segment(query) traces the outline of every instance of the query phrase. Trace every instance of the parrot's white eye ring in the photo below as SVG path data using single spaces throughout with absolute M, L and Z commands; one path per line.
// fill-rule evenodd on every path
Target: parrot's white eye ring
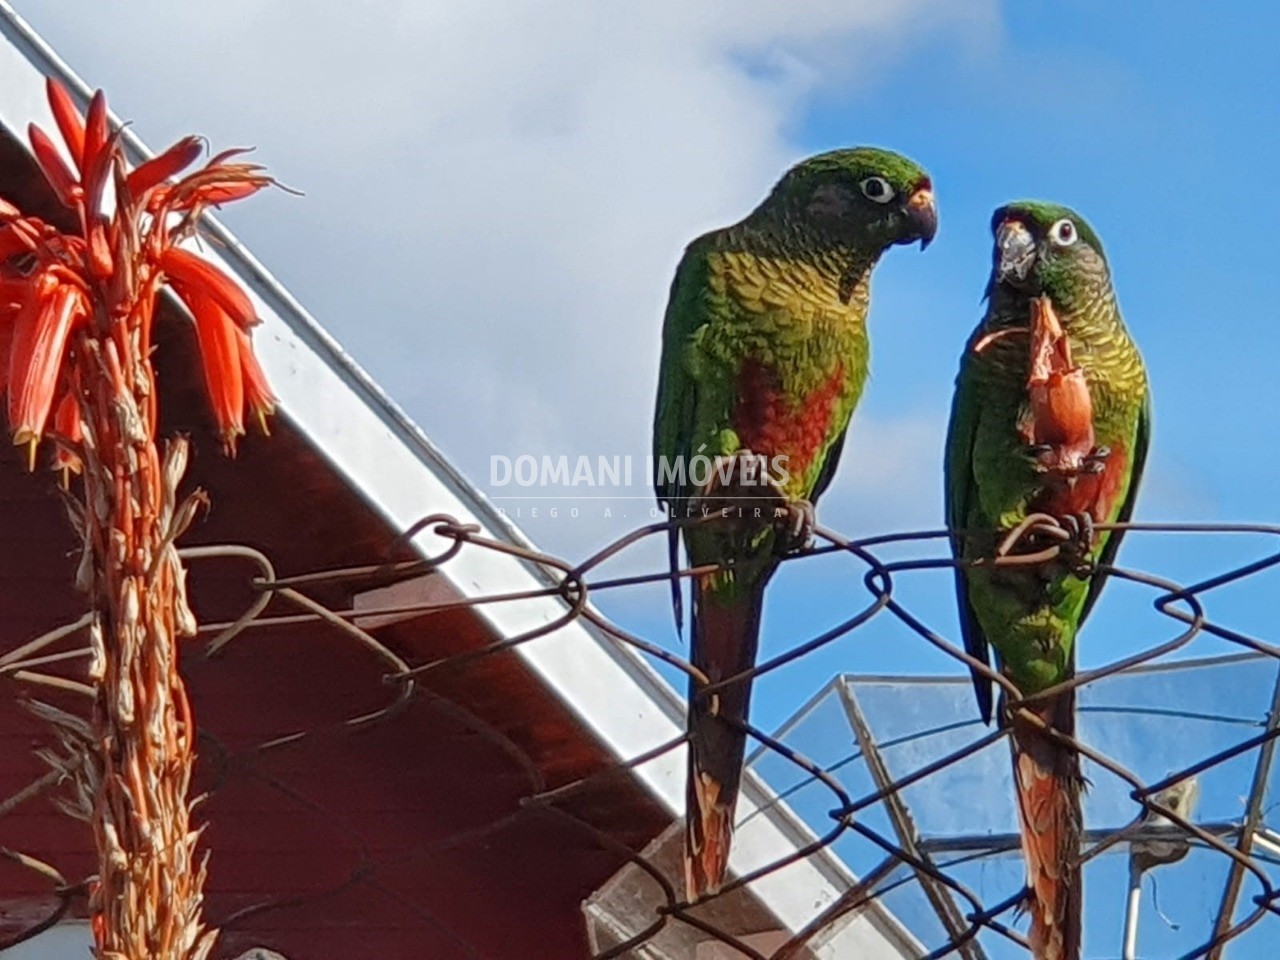
M 1075 243 L 1078 238 L 1078 231 L 1071 219 L 1063 218 L 1054 223 L 1049 231 L 1049 237 L 1058 247 L 1068 247 Z
M 860 181 L 860 188 L 864 196 L 876 203 L 885 204 L 891 201 L 895 197 L 895 192 L 891 185 L 881 176 L 870 176 Z

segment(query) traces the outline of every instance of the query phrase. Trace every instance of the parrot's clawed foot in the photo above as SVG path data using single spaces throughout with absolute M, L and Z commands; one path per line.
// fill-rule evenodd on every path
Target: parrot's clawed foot
M 1049 462 L 1053 457 L 1056 449 L 1050 444 L 1031 444 L 1026 449 L 1026 454 L 1031 463 L 1033 470 L 1038 473 L 1047 473 L 1050 468 Z
M 743 449 L 728 455 L 718 455 L 711 460 L 706 479 L 700 490 L 692 499 L 696 507 L 709 513 L 722 513 L 727 517 L 740 515 L 746 510 L 754 511 L 764 505 L 772 506 L 771 501 L 781 497 L 768 471 L 768 459 L 747 449 Z
M 710 461 L 709 477 L 690 501 L 692 512 L 710 525 L 716 536 L 725 538 L 728 553 L 753 554 L 767 539 L 770 551 L 782 555 L 807 546 L 811 539 L 814 525 L 812 504 L 789 500 L 783 492 L 777 479 L 769 473 L 769 459 L 748 449 L 741 449 L 732 454 L 717 456 Z
M 806 500 L 790 500 L 782 490 L 778 478 L 770 473 L 770 459 L 744 448 L 730 455 L 720 455 L 711 460 L 709 477 L 691 503 L 702 515 L 732 522 L 739 532 L 735 535 L 748 542 L 773 525 L 776 551 L 783 554 L 809 547 L 813 541 L 816 522 L 813 504 Z
M 805 549 L 813 545 L 816 525 L 816 517 L 814 505 L 809 500 L 792 500 L 786 502 L 784 506 L 780 507 L 777 514 L 784 550 Z
M 1052 444 L 1031 444 L 1024 449 L 1034 471 L 1040 474 L 1052 474 L 1056 477 L 1071 480 L 1079 476 L 1097 475 L 1103 473 L 1112 450 L 1106 446 L 1095 446 L 1088 453 Z
M 1106 446 L 1097 446 L 1082 460 L 1081 472 L 1087 474 L 1101 474 L 1105 469 L 1106 463 L 1111 454 L 1111 449 Z
M 1070 537 L 1060 545 L 1060 554 L 1073 568 L 1078 575 L 1084 575 L 1091 572 L 1092 563 L 1090 558 L 1096 534 L 1094 518 L 1087 511 L 1062 517 L 1060 523 Z
M 1094 521 L 1090 514 L 1083 512 L 1078 514 L 1072 514 L 1061 518 L 1062 525 L 1071 536 L 1067 543 L 1078 542 L 1091 545 L 1094 534 Z

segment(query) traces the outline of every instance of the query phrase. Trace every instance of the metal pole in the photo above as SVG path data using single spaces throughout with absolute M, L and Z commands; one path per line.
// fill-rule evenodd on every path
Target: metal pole
M 1137 938 L 1142 887 L 1143 872 L 1136 860 L 1131 857 L 1129 863 L 1129 886 L 1125 912 L 1122 960 L 1136 960 Z

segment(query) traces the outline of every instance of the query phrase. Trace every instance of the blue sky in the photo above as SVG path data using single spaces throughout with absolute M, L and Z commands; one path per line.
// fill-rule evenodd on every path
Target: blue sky
M 921 159 L 934 172 L 944 222 L 938 240 L 923 259 L 895 252 L 878 274 L 874 314 L 875 379 L 859 415 L 890 420 L 907 415 L 938 422 L 947 407 L 959 344 L 979 313 L 978 299 L 989 262 L 989 211 L 1008 198 L 1035 196 L 1069 203 L 1089 218 L 1106 245 L 1127 320 L 1148 361 L 1155 397 L 1155 437 L 1140 519 L 1274 521 L 1277 472 L 1273 411 L 1280 400 L 1275 374 L 1279 283 L 1268 236 L 1280 204 L 1266 184 L 1278 161 L 1273 93 L 1278 77 L 1263 23 L 1208 4 L 1025 4 L 1006 12 L 1004 49 L 997 56 L 970 55 L 939 42 L 903 59 L 874 86 L 815 98 L 794 138 L 808 152 L 856 139 L 895 145 Z M 759 714 L 783 706 L 792 686 L 834 670 L 904 672 L 950 668 L 890 621 L 882 621 L 768 684 Z M 1177 633 L 1146 608 L 1150 593 L 1116 585 L 1082 637 L 1082 662 L 1097 665 Z M 1217 540 L 1148 537 L 1129 542 L 1120 560 L 1174 579 L 1210 575 L 1223 565 L 1276 549 L 1259 539 Z M 1188 922 L 1181 936 L 1148 915 L 1142 943 L 1159 955 L 1189 949 L 1203 933 L 1194 899 L 1211 897 L 1218 863 L 1190 860 L 1163 894 L 1165 911 Z M 1274 574 L 1210 599 L 1210 615 L 1275 642 Z M 952 637 L 954 620 L 944 577 L 921 574 L 911 608 Z M 822 602 L 798 575 L 788 594 L 772 602 L 770 624 L 789 618 L 827 622 L 812 606 Z M 1213 686 L 1183 689 L 1181 706 L 1220 709 L 1238 702 L 1230 687 Z M 1229 784 L 1208 782 L 1205 802 L 1229 818 L 1245 788 L 1244 769 Z M 1100 866 L 1091 882 L 1122 889 L 1122 879 Z M 940 505 L 922 502 L 919 521 L 937 521 Z M 1094 914 L 1098 926 L 1116 930 L 1119 917 Z M 1219 645 L 1199 642 L 1190 652 L 1216 652 Z M 847 456 L 875 455 L 854 445 Z
M 815 100 L 795 138 L 804 149 L 819 149 L 855 138 L 892 144 L 922 159 L 935 175 L 943 219 L 939 240 L 923 258 L 894 251 L 877 275 L 873 321 L 875 377 L 859 415 L 889 420 L 906 414 L 938 422 L 945 416 L 960 343 L 981 311 L 978 302 L 989 263 L 989 211 L 1008 198 L 1035 196 L 1067 202 L 1092 222 L 1107 248 L 1127 322 L 1147 358 L 1155 399 L 1154 445 L 1138 516 L 1146 519 L 1273 520 L 1277 465 L 1272 417 L 1278 397 L 1272 365 L 1277 354 L 1277 277 L 1267 236 L 1280 204 L 1266 184 L 1277 158 L 1273 99 L 1277 71 L 1263 48 L 1265 29 L 1241 30 L 1241 19 L 1195 4 L 1151 5 L 1030 4 L 1006 13 L 1003 48 L 997 56 L 971 55 L 939 42 L 905 58 L 876 85 L 847 98 L 834 91 Z M 1215 572 L 1196 558 L 1194 541 L 1148 538 L 1125 548 L 1122 560 L 1175 576 Z M 1105 607 L 1084 637 L 1086 663 L 1134 644 L 1108 630 Z M 909 657 L 885 651 L 865 669 L 913 669 Z M 1266 603 L 1274 580 L 1234 599 L 1243 606 Z M 944 623 L 949 598 L 926 603 Z M 940 517 L 937 499 L 919 512 L 921 521 Z M 874 454 L 851 447 L 848 457 Z
M 191 4 L 72 2 L 18 7 L 90 83 L 107 87 L 117 108 L 152 145 L 197 129 L 219 143 L 255 143 L 264 162 L 307 197 L 267 196 L 232 213 L 228 223 L 483 489 L 494 454 L 646 454 L 663 303 L 683 242 L 749 211 L 791 160 L 836 146 L 873 142 L 909 153 L 933 173 L 941 212 L 941 231 L 930 251 L 891 250 L 872 285 L 873 376 L 820 520 L 853 536 L 940 523 L 941 444 L 959 350 L 981 311 L 993 207 L 1029 195 L 1074 205 L 1096 228 L 1108 252 L 1125 317 L 1148 362 L 1155 399 L 1154 441 L 1139 519 L 1267 521 L 1275 516 L 1280 290 L 1272 239 L 1280 214 L 1274 92 L 1280 85 L 1273 47 L 1280 13 L 1262 4 L 869 0 L 865 3 L 657 2 L 640 6 L 520 0 L 441 6 L 380 1 L 321 13 L 305 0 L 225 0 L 215 20 Z M 851 637 L 761 680 L 755 706 L 758 725 L 775 728 L 836 673 L 956 673 L 957 667 L 883 616 Z M 763 645 L 767 657 L 840 620 L 865 600 L 856 564 L 825 559 L 789 565 L 770 590 Z M 1265 540 L 1143 536 L 1126 544 L 1120 562 L 1176 579 L 1198 578 L 1272 550 Z M 1082 662 L 1093 666 L 1177 633 L 1149 608 L 1150 592 L 1114 583 L 1082 638 Z M 580 519 L 521 516 L 524 527 L 546 548 L 579 557 L 637 523 L 648 501 L 619 501 L 611 518 L 584 500 Z M 1213 617 L 1274 639 L 1273 573 L 1214 595 Z M 661 588 L 598 597 L 602 608 L 632 629 L 679 648 Z M 929 624 L 954 637 L 953 599 L 947 575 L 903 577 L 900 594 Z M 662 560 L 659 549 L 640 549 L 616 569 L 654 569 Z M 1189 652 L 1222 652 L 1206 641 Z

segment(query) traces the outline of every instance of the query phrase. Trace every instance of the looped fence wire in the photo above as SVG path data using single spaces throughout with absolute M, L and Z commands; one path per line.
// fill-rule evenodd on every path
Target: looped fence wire
M 316 737 L 341 736 L 393 720 L 415 697 L 424 700 L 507 757 L 525 785 L 517 807 L 493 821 L 433 841 L 404 855 L 411 858 L 491 834 L 532 811 L 562 821 L 640 870 L 661 892 L 661 901 L 644 929 L 598 954 L 598 960 L 629 955 L 671 924 L 687 924 L 753 960 L 795 960 L 822 931 L 908 881 L 892 877 L 903 869 L 918 883 L 947 936 L 926 958 L 987 956 L 977 938 L 984 933 L 1026 951 L 1029 944 L 1013 927 L 1025 891 L 1013 888 L 990 904 L 924 848 L 903 801 L 903 792 L 1007 737 L 1005 728 L 994 726 L 956 750 L 895 778 L 869 729 L 855 722 L 855 745 L 868 765 L 876 789 L 853 797 L 834 774 L 750 723 L 738 724 L 755 743 L 830 792 L 827 826 L 786 857 L 733 880 L 710 899 L 721 898 L 855 834 L 882 851 L 885 859 L 769 956 L 706 919 L 665 874 L 638 851 L 567 809 L 564 802 L 606 779 L 642 766 L 683 745 L 681 736 L 584 778 L 550 788 L 538 764 L 513 739 L 466 707 L 434 692 L 422 681 L 440 670 L 463 670 L 581 620 L 606 637 L 687 676 L 703 697 L 749 677 L 764 676 L 851 635 L 877 617 L 891 617 L 927 644 L 999 687 L 1006 707 L 1125 784 L 1137 811 L 1130 824 L 1089 839 L 1083 863 L 1142 832 L 1176 837 L 1223 857 L 1229 866 L 1211 937 L 1183 956 L 1218 957 L 1226 944 L 1280 910 L 1280 891 L 1259 863 L 1254 850 L 1280 717 L 1280 685 L 1265 730 L 1150 784 L 1091 744 L 1049 728 L 1027 707 L 1043 697 L 1123 674 L 1182 651 L 1198 637 L 1209 636 L 1280 662 L 1280 647 L 1208 619 L 1205 595 L 1280 565 L 1280 551 L 1184 585 L 1146 572 L 1111 565 L 1093 571 L 1152 590 L 1154 609 L 1179 627 L 1176 635 L 1028 698 L 994 669 L 927 625 L 895 596 L 896 582 L 912 572 L 952 569 L 947 530 L 914 531 L 852 539 L 820 526 L 811 545 L 783 559 L 788 564 L 823 555 L 844 555 L 862 564 L 863 600 L 851 589 L 843 594 L 854 608 L 842 622 L 741 673 L 713 683 L 684 657 L 616 624 L 590 603 L 605 593 L 707 574 L 711 566 L 615 577 L 598 576 L 599 568 L 643 542 L 702 519 L 654 522 L 628 532 L 578 564 L 491 536 L 448 515 L 434 514 L 415 523 L 396 540 L 388 554 L 361 565 L 278 576 L 270 557 L 255 549 L 235 544 L 186 548 L 180 552 L 198 581 L 201 563 L 212 559 L 242 564 L 254 598 L 239 617 L 201 626 L 207 658 L 217 658 L 247 632 L 305 623 L 321 625 L 382 662 L 387 695 L 382 706 L 330 725 L 273 737 L 233 756 L 214 742 L 203 746 L 229 768 Z M 561 615 L 526 631 L 480 647 L 416 663 L 409 662 L 356 621 L 465 608 L 477 609 L 547 598 L 563 600 Z M 316 596 L 334 585 L 350 591 L 391 585 L 443 570 L 468 550 L 508 555 L 535 569 L 547 585 L 527 590 L 386 606 L 334 609 Z M 1258 761 L 1244 816 L 1238 824 L 1214 829 L 1194 822 L 1166 799 L 1170 790 L 1215 767 L 1257 750 Z M 54 651 L 92 627 L 89 615 L 0 655 L 0 676 L 17 682 L 33 700 L 45 689 L 91 695 L 85 683 L 46 668 L 89 656 L 85 644 Z M 1079 531 L 1038 513 L 999 537 L 990 563 L 1004 567 L 1067 561 Z M 75 717 L 45 704 L 40 715 L 54 724 L 66 750 L 46 754 L 51 772 L 0 803 L 0 821 L 17 806 L 76 777 Z M 71 884 L 51 865 L 15 850 L 0 849 L 0 855 L 48 879 L 57 906 L 0 946 L 0 951 L 38 934 L 65 916 L 75 898 L 87 895 L 92 877 Z M 1098 525 L 1098 529 L 1126 530 L 1130 538 L 1169 534 L 1280 537 L 1280 527 L 1256 524 L 1126 524 Z M 230 929 L 252 915 L 294 902 L 292 898 L 251 905 L 211 922 Z M 422 533 L 445 542 L 430 556 L 400 559 Z M 872 828 L 861 815 L 882 804 L 894 828 L 890 835 Z M 344 884 L 377 883 L 375 868 L 365 863 Z M 908 548 L 923 554 L 890 561 L 884 555 Z M 1161 817 L 1159 829 L 1143 825 Z

